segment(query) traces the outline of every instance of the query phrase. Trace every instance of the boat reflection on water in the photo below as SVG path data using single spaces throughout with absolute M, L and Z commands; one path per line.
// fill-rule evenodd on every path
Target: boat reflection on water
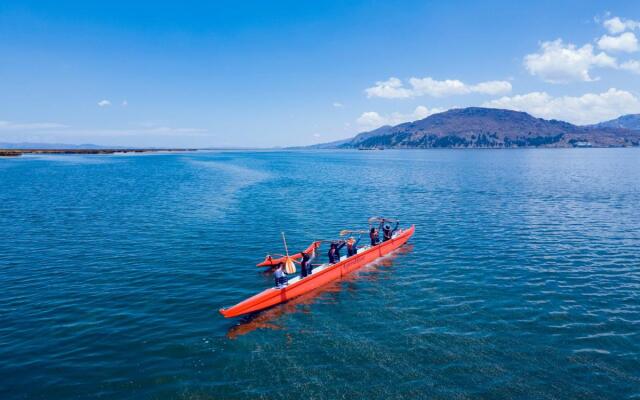
M 356 291 L 358 281 L 376 281 L 387 278 L 392 271 L 387 268 L 394 266 L 394 260 L 399 256 L 409 253 L 413 250 L 413 244 L 407 244 L 402 247 L 355 272 L 350 274 L 339 280 L 330 283 L 305 294 L 273 307 L 256 313 L 241 317 L 237 324 L 228 329 L 227 338 L 232 340 L 256 330 L 263 329 L 281 330 L 286 328 L 280 319 L 281 315 L 299 312 L 310 313 L 312 308 L 308 307 L 317 302 L 328 304 L 338 302 L 337 294 L 344 289 L 351 291 Z

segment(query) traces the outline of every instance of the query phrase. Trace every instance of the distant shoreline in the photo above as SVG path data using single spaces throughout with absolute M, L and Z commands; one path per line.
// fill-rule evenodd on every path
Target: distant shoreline
M 86 155 L 97 154 L 134 153 L 163 152 L 186 152 L 197 151 L 197 149 L 170 148 L 168 149 L 0 149 L 0 157 L 16 157 L 25 154 L 81 154 Z
M 232 148 L 174 149 L 0 149 L 0 158 L 18 157 L 27 154 L 43 154 L 66 155 L 78 154 L 79 155 L 103 155 L 133 153 L 151 153 L 174 152 L 196 152 L 219 151 L 261 151 L 265 152 L 278 151 L 290 152 L 301 151 L 360 151 L 365 150 L 370 151 L 391 150 L 411 151 L 422 150 L 517 150 L 540 149 L 573 149 L 634 148 L 640 148 L 640 146 L 617 146 L 551 147 L 540 146 L 538 147 L 513 147 L 509 148 L 501 147 L 443 147 L 439 148 L 431 147 L 427 148 L 409 147 L 393 147 L 372 149 L 352 148 L 316 148 L 310 147 L 272 148 Z

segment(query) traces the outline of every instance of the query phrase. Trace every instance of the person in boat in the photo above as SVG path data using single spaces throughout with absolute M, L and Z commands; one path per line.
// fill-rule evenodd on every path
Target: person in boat
M 355 238 L 351 237 L 347 240 L 346 244 L 347 248 L 347 256 L 350 257 L 356 254 L 357 254 L 357 246 L 361 238 L 359 236 L 357 240 Z
M 391 239 L 393 235 L 398 228 L 399 226 L 399 222 L 396 222 L 396 224 L 394 228 L 392 230 L 390 225 L 386 224 L 383 228 L 383 241 L 387 241 Z
M 315 252 L 312 252 L 311 255 L 303 252 L 300 254 L 302 255 L 302 259 L 300 264 L 301 266 L 301 273 L 300 277 L 303 278 L 307 276 L 312 274 L 312 268 L 313 270 L 312 262 L 315 257 Z
M 341 248 L 345 246 L 346 242 L 342 240 L 338 241 L 335 241 L 331 243 L 328 253 L 329 262 L 332 264 L 339 262 L 340 258 L 340 252 Z
M 379 234 L 378 230 L 374 227 L 373 226 L 370 230 L 369 235 L 371 242 L 371 246 L 374 246 L 378 244 L 379 242 Z
M 279 263 L 276 267 L 274 271 L 275 282 L 276 288 L 280 289 L 281 288 L 285 286 L 287 286 L 287 281 L 288 279 L 286 275 L 284 263 Z

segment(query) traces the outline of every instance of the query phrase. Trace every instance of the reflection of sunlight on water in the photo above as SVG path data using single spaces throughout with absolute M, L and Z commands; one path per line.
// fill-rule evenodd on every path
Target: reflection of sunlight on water
M 117 151 L 109 155 L 111 156 L 118 157 L 147 157 L 162 156 L 173 155 L 192 154 L 197 152 L 191 151 L 176 151 L 178 150 L 168 151 L 155 150 L 153 151 L 134 152 L 132 151 Z
M 205 184 L 197 189 L 198 191 L 193 197 L 193 207 L 189 212 L 198 213 L 201 218 L 211 219 L 224 217 L 227 211 L 236 199 L 238 192 L 268 179 L 270 175 L 262 171 L 241 166 L 230 164 L 226 162 L 203 160 L 196 160 L 185 158 L 183 160 L 206 174 L 199 177 Z
M 324 304 L 335 304 L 338 300 L 337 294 L 344 290 L 355 291 L 357 287 L 352 284 L 358 281 L 364 281 L 375 282 L 388 276 L 384 270 L 393 266 L 395 259 L 399 256 L 407 254 L 413 251 L 413 244 L 408 244 L 362 267 L 339 280 L 334 281 L 286 302 L 256 313 L 241 317 L 238 323 L 228 329 L 227 337 L 232 340 L 259 329 L 285 330 L 286 328 L 280 319 L 283 315 L 300 312 L 305 313 L 312 313 L 310 305 L 320 302 Z
M 237 178 L 242 178 L 242 180 L 235 183 L 245 186 L 265 180 L 269 177 L 268 173 L 254 169 L 218 161 L 185 159 L 191 164 L 205 168 L 210 168 L 233 176 Z

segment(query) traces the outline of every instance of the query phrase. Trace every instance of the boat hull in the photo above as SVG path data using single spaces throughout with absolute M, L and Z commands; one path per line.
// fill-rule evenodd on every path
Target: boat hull
M 218 310 L 224 317 L 230 318 L 258 311 L 282 303 L 318 288 L 332 281 L 337 280 L 354 271 L 397 249 L 406 243 L 415 231 L 415 225 L 402 231 L 392 239 L 381 243 L 344 260 L 318 271 L 314 271 L 312 275 L 296 281 L 281 289 L 269 288 L 231 307 Z

